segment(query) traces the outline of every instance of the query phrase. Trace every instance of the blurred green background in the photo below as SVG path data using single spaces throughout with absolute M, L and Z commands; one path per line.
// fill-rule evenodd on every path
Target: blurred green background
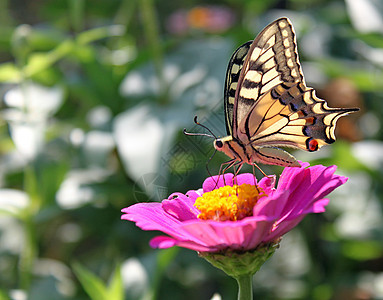
M 205 164 L 213 152 L 212 139 L 182 135 L 184 126 L 192 132 L 202 131 L 193 124 L 194 114 L 217 135 L 224 135 L 223 88 L 226 67 L 231 54 L 237 46 L 253 38 L 270 22 L 285 15 L 291 19 L 297 33 L 298 49 L 307 83 L 334 107 L 361 107 L 360 112 L 341 119 L 338 123 L 336 143 L 315 153 L 293 152 L 297 158 L 312 164 L 338 165 L 337 173 L 350 177 L 349 182 L 331 195 L 331 202 L 325 214 L 308 216 L 298 227 L 284 237 L 280 248 L 254 278 L 255 298 L 263 299 L 383 299 L 383 218 L 382 213 L 383 121 L 383 3 L 378 0 L 252 0 L 228 1 L 80 0 L 0 1 L 0 299 L 80 299 L 221 299 L 236 299 L 236 282 L 197 256 L 194 251 L 183 249 L 152 250 L 147 243 L 157 233 L 140 231 L 133 223 L 120 220 L 122 208 L 138 202 L 161 200 L 173 192 L 200 188 L 208 174 Z M 215 175 L 226 157 L 219 153 L 209 162 L 209 171 Z M 262 169 L 269 174 L 280 174 L 283 168 L 266 166 Z

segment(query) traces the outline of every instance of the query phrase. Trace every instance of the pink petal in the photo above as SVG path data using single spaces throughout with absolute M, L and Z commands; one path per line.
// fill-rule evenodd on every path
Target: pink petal
M 278 185 L 277 192 L 289 193 L 288 201 L 281 202 L 280 217 L 275 226 L 272 232 L 265 241 L 270 241 L 288 232 L 300 222 L 306 214 L 324 212 L 329 200 L 321 198 L 328 194 L 337 187 L 345 183 L 348 179 L 334 174 L 336 166 L 326 167 L 318 165 L 305 169 L 291 170 L 291 168 L 285 168 L 288 170 L 283 174 L 288 174 L 288 178 L 281 177 L 280 184 Z M 277 197 L 281 194 L 277 193 L 273 197 Z
M 150 241 L 150 246 L 153 248 L 158 248 L 162 249 L 169 248 L 175 246 L 177 246 L 187 248 L 195 251 L 204 252 L 208 252 L 217 251 L 220 249 L 213 247 L 206 247 L 202 245 L 195 243 L 191 241 L 187 241 L 177 240 L 170 237 L 162 236 L 157 236 Z
M 201 245 L 205 245 L 211 247 L 217 247 L 220 249 L 225 249 L 227 248 L 241 250 L 252 249 L 256 247 L 269 232 L 272 227 L 274 219 L 263 217 L 249 217 L 240 221 L 232 222 L 233 221 L 220 222 L 212 221 L 190 222 L 185 222 L 181 228 L 197 239 Z
M 283 170 L 278 183 L 278 189 L 285 190 L 291 190 L 291 186 L 293 186 L 297 179 L 299 182 L 303 179 L 305 167 L 307 167 L 309 163 L 303 163 L 299 162 L 301 163 L 301 167 L 294 167 L 290 168 L 288 167 Z
M 161 231 L 173 237 L 178 238 L 185 239 L 184 233 L 179 230 L 179 228 L 182 223 L 182 221 L 171 215 L 165 212 L 162 207 L 162 203 L 139 203 L 126 208 L 122 210 L 125 214 L 121 216 L 121 219 L 127 220 L 135 222 L 137 226 L 144 230 L 154 230 Z M 188 235 L 187 238 L 191 238 Z
M 223 175 L 218 175 L 210 177 L 205 180 L 203 184 L 203 189 L 204 193 L 211 191 L 220 187 L 222 187 L 226 185 L 233 186 L 233 180 L 234 176 L 232 173 L 228 173 Z
M 274 189 L 276 180 L 276 176 L 275 175 L 271 175 L 273 176 L 264 177 L 259 181 L 258 186 L 262 188 L 264 192 L 268 195 L 272 195 L 271 194 Z
M 186 193 L 186 196 L 194 200 L 203 195 L 203 190 L 202 188 L 198 190 L 191 190 Z
M 299 215 L 305 210 L 309 209 L 315 202 L 325 196 L 337 187 L 343 184 L 347 179 L 341 176 L 335 175 L 336 166 L 326 167 L 319 165 L 307 169 L 299 168 L 284 168 L 289 171 L 282 173 L 277 190 L 287 190 L 290 194 L 289 198 L 291 198 L 284 208 L 281 214 L 286 216 L 290 214 L 295 215 Z M 288 172 L 289 177 L 282 176 Z
M 299 224 L 305 216 L 306 214 L 311 213 L 321 213 L 325 211 L 325 206 L 329 203 L 329 199 L 324 199 L 317 201 L 311 208 L 313 209 L 303 212 L 297 216 L 293 217 L 289 217 L 278 221 L 274 229 L 268 236 L 264 241 L 265 242 L 269 242 L 281 236 L 282 236 L 291 230 Z
M 275 216 L 279 218 L 282 214 L 283 209 L 286 205 L 286 203 L 290 200 L 288 191 L 274 191 L 268 197 L 264 197 L 260 199 L 259 198 L 258 204 L 254 206 L 253 213 L 254 216 Z
M 317 201 L 310 207 L 304 211 L 303 210 L 303 214 L 314 213 L 321 213 L 325 212 L 326 209 L 325 208 L 328 204 L 330 201 L 329 199 L 325 198 Z
M 255 176 L 253 174 L 247 173 L 242 173 L 244 174 L 240 174 L 234 179 L 234 183 L 235 181 L 237 185 L 247 184 L 254 185 L 258 184 L 257 183 L 257 180 Z
M 179 193 L 173 194 L 168 198 L 176 197 L 170 200 L 162 200 L 162 207 L 165 212 L 177 219 L 181 221 L 184 221 L 192 219 L 196 219 L 199 212 L 194 206 L 194 204 L 196 199 L 191 198 Z
M 264 242 L 270 242 L 282 236 L 295 227 L 301 222 L 305 215 L 300 215 L 300 216 L 290 221 L 284 221 L 279 224 L 263 241 Z
M 157 236 L 152 239 L 151 240 L 149 243 L 152 248 L 157 248 L 164 249 L 172 247 L 177 245 L 177 241 L 173 238 L 166 236 Z

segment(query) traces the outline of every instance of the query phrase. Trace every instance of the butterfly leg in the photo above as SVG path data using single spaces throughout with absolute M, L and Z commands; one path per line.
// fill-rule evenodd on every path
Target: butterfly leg
M 234 176 L 236 177 L 239 173 L 239 172 L 241 169 L 243 165 L 243 163 L 244 162 L 240 161 L 238 162 L 237 163 L 237 164 L 233 165 L 234 169 Z M 236 169 L 237 165 L 238 165 L 238 169 Z
M 263 172 L 263 171 L 256 163 L 252 163 L 253 169 L 253 174 L 254 172 L 254 166 L 265 176 L 263 177 L 267 177 L 269 176 L 265 174 L 267 173 Z
M 238 163 L 239 162 L 235 159 L 231 159 L 233 160 L 230 160 L 221 164 L 219 172 L 219 176 L 222 174 L 223 176 L 225 186 L 226 184 L 224 175 L 227 170 Z M 226 166 L 223 169 L 223 167 L 225 164 Z M 218 180 L 217 183 L 218 185 Z M 219 181 L 219 177 L 218 178 Z
M 217 151 L 218 150 L 215 150 L 211 157 L 209 159 L 206 163 L 206 168 L 207 172 L 211 178 L 213 175 L 210 173 L 209 168 L 209 163 L 212 159 Z
M 233 165 L 234 171 L 234 180 L 237 181 L 237 179 L 236 179 L 238 174 L 239 174 L 240 171 L 243 166 L 243 162 L 242 161 L 238 161 L 237 163 Z M 236 168 L 238 165 L 238 169 Z
M 258 188 L 257 182 L 255 174 L 255 168 L 254 168 L 255 166 L 259 167 L 255 164 L 252 164 L 253 177 L 254 181 L 254 186 L 257 190 L 259 194 L 260 190 Z M 264 174 L 262 171 L 262 170 L 260 171 Z M 267 175 L 266 177 L 268 177 Z
M 252 170 L 254 181 L 254 186 L 258 186 L 256 184 L 256 180 L 255 171 L 254 164 L 252 164 Z

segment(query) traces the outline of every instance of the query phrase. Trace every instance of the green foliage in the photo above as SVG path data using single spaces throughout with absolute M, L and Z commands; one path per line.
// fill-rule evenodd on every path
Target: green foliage
M 362 261 L 377 259 L 382 256 L 382 246 L 381 242 L 373 241 L 350 241 L 346 243 L 344 243 L 343 250 L 343 255 L 351 259 Z
M 5 292 L 1 290 L 0 291 L 0 300 L 9 300 L 11 299 L 7 296 L 6 292 Z
M 109 284 L 105 285 L 102 280 L 87 270 L 78 263 L 73 263 L 73 269 L 82 286 L 88 295 L 92 300 L 102 300 L 111 299 L 120 300 L 124 299 L 121 272 L 119 267 L 116 268 L 113 275 L 111 276 Z

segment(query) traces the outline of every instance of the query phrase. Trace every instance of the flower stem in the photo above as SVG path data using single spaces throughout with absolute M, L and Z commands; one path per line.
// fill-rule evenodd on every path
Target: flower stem
M 29 290 L 31 285 L 33 268 L 34 263 L 37 256 L 37 250 L 35 228 L 33 223 L 32 216 L 28 216 L 24 219 L 25 237 L 25 245 L 22 252 L 20 256 L 19 265 L 20 287 L 25 290 Z
M 30 199 L 29 205 L 26 211 L 22 214 L 21 219 L 23 221 L 25 236 L 25 244 L 19 260 L 19 265 L 20 287 L 25 290 L 30 290 L 33 273 L 33 268 L 38 252 L 38 243 L 36 235 L 36 226 L 34 218 L 40 210 L 42 200 L 38 192 L 38 186 L 36 169 L 32 163 L 29 163 L 24 170 L 24 188 Z
M 77 33 L 81 31 L 83 27 L 84 14 L 85 6 L 85 1 L 83 0 L 72 0 L 68 2 L 70 19 L 73 31 L 77 32 Z
M 238 300 L 252 300 L 253 298 L 252 279 L 252 275 L 242 275 L 235 278 L 237 281 L 239 287 L 238 294 Z

